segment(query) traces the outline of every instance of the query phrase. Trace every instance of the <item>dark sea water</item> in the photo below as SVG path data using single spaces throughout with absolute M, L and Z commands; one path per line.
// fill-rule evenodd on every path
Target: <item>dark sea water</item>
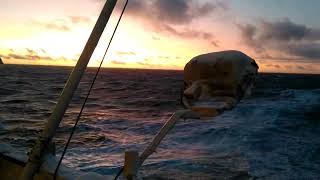
M 320 179 L 320 75 L 260 74 L 257 81 L 251 97 L 242 101 L 236 108 L 210 120 L 187 120 L 179 122 L 176 126 L 160 145 L 156 153 L 149 158 L 141 170 L 141 177 L 153 179 L 244 179 L 248 178 L 257 179 Z M 125 150 L 135 150 L 142 151 L 172 113 L 181 108 L 179 104 L 179 97 L 183 75 L 181 71 L 137 70 L 115 69 L 103 69 L 98 78 L 83 115 L 66 156 L 63 162 L 69 166 L 84 171 L 92 171 L 104 174 L 115 174 L 123 164 Z M 18 149 L 21 153 L 25 153 L 30 149 L 49 116 L 72 68 L 58 67 L 8 65 L 0 65 L 0 142 L 10 144 Z M 61 124 L 56 138 L 57 148 L 57 156 L 61 155 L 62 148 L 71 129 L 94 73 L 94 69 L 89 69 L 85 75 Z

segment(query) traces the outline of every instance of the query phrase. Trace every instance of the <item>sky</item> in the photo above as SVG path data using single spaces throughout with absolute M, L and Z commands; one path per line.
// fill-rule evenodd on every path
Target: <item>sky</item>
M 320 24 L 318 18 L 320 6 L 320 1 L 280 0 L 129 0 L 128 6 L 103 65 L 105 67 L 164 69 L 183 69 L 185 65 L 192 57 L 206 53 L 227 50 L 240 50 L 256 60 L 260 68 L 260 72 L 305 73 L 315 73 L 320 74 Z M 25 64 L 73 66 L 80 55 L 101 10 L 104 4 L 105 0 L 15 0 L 0 0 L 0 55 L 3 61 L 8 64 Z M 118 0 L 116 8 L 90 61 L 89 66 L 97 66 L 100 62 L 125 1 Z

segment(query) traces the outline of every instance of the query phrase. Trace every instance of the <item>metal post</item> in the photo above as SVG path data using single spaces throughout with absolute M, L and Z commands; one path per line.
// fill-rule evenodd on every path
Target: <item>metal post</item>
M 143 162 L 155 151 L 157 147 L 165 136 L 166 136 L 180 118 L 187 115 L 193 115 L 193 113 L 188 110 L 179 110 L 173 114 L 170 118 L 164 125 L 153 139 L 152 141 L 142 153 L 139 158 L 140 158 L 138 166 L 138 169 L 141 165 L 142 167 Z
M 68 80 L 51 115 L 44 129 L 38 139 L 35 145 L 30 153 L 28 161 L 19 179 L 28 180 L 32 179 L 35 174 L 39 169 L 42 163 L 43 158 L 45 154 L 45 150 L 48 146 L 48 144 L 52 139 L 56 132 L 57 127 L 58 128 L 64 114 L 69 105 L 74 93 L 77 88 L 82 76 L 93 53 L 93 52 L 97 45 L 107 23 L 118 0 L 107 0 L 103 8 L 87 42 L 83 50 L 75 67 L 70 75 Z

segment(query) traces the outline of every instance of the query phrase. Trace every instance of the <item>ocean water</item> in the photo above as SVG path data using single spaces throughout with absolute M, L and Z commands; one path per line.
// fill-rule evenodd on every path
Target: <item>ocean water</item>
M 251 97 L 243 100 L 236 108 L 210 120 L 186 120 L 179 122 L 166 138 L 162 142 L 157 151 L 145 163 L 140 172 L 140 177 L 147 179 L 320 179 L 320 75 L 266 74 L 260 74 L 257 81 Z M 123 163 L 125 150 L 137 150 L 141 152 L 151 141 L 153 137 L 172 113 L 181 108 L 179 99 L 183 76 L 182 71 L 138 70 L 114 69 L 103 69 L 97 80 L 73 139 L 63 162 L 69 166 L 80 170 L 112 175 L 116 174 Z M 68 76 L 72 69 L 63 67 L 28 66 L 14 65 L 0 65 L 0 142 L 10 144 L 18 149 L 20 153 L 26 153 L 30 149 L 49 116 L 65 83 Z M 57 156 L 61 155 L 62 148 L 69 134 L 89 86 L 95 70 L 90 68 L 86 73 L 61 124 L 55 139 L 57 146 Z

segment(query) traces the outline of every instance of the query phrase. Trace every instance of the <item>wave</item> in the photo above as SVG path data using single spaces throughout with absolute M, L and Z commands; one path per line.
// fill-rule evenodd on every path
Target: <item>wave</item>
M 22 91 L 13 89 L 5 88 L 0 88 L 0 96 L 5 96 L 17 94 L 22 93 Z
M 180 121 L 160 145 L 156 152 L 147 161 L 141 172 L 144 177 L 152 178 L 156 177 L 165 179 L 174 176 L 178 179 L 203 177 L 205 179 L 213 177 L 237 177 L 272 179 L 282 179 L 308 177 L 314 180 L 320 169 L 319 149 L 320 145 L 320 124 L 319 120 L 320 98 L 320 85 L 314 82 L 320 82 L 320 76 L 262 74 L 258 77 L 256 86 L 251 97 L 240 102 L 237 107 L 211 120 L 188 120 Z M 81 119 L 64 162 L 68 165 L 78 169 L 108 174 L 115 174 L 124 161 L 123 154 L 125 150 L 132 149 L 141 152 L 151 141 L 154 136 L 172 113 L 179 108 L 179 91 L 183 76 L 181 72 L 153 71 L 107 70 L 103 69 L 89 99 L 88 104 Z M 72 69 L 46 68 L 42 69 L 23 67 L 23 71 L 13 70 L 0 73 L 0 77 L 16 76 L 8 80 L 19 78 L 19 85 L 7 84 L 8 79 L 1 78 L 0 98 L 0 138 L 1 142 L 7 142 L 24 151 L 29 149 L 37 135 L 42 129 L 54 105 L 66 79 Z M 59 129 L 56 139 L 58 157 L 68 136 L 87 90 L 92 73 L 89 73 L 90 77 L 86 76 L 76 93 Z M 31 81 L 34 88 L 28 88 Z
M 22 104 L 30 102 L 29 100 L 23 99 L 15 99 L 11 100 L 2 100 L 1 103 L 6 104 Z

